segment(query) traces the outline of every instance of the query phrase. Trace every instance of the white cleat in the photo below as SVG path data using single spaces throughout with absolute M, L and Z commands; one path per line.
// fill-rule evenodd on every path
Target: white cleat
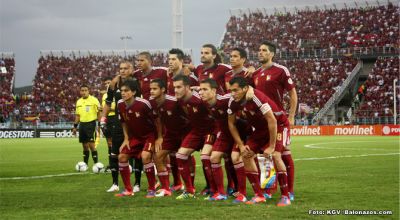
M 134 185 L 133 190 L 134 193 L 140 192 L 140 186 L 138 185 Z
M 118 192 L 119 190 L 119 186 L 114 184 L 105 192 Z

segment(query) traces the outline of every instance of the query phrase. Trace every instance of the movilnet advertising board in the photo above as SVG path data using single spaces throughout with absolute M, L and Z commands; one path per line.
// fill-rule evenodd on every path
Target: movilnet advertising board
M 350 136 L 389 136 L 387 135 L 395 136 L 400 136 L 400 125 L 350 125 L 346 126 L 295 126 L 291 127 L 291 136 L 327 136 L 331 135 Z

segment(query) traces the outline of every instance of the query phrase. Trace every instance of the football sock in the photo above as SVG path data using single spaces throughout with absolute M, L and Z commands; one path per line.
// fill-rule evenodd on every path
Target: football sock
M 155 173 L 154 163 L 152 162 L 146 164 L 144 164 L 143 167 L 147 177 L 148 181 L 148 190 L 155 190 L 155 186 L 156 182 Z
M 173 179 L 175 187 L 177 185 L 183 184 L 182 183 L 180 177 L 180 175 L 177 162 L 176 160 L 176 156 L 174 155 L 170 155 L 170 163 Z
M 254 192 L 256 196 L 260 196 L 263 197 L 263 194 L 261 190 L 260 183 L 259 173 L 255 171 L 256 172 L 246 171 L 246 175 L 249 181 L 252 186 Z
M 158 171 L 158 177 L 161 183 L 161 188 L 166 190 L 170 190 L 169 187 L 169 175 L 168 171 Z
M 186 191 L 190 193 L 194 193 L 194 189 L 191 176 L 190 175 L 190 167 L 191 161 L 189 161 L 189 157 L 190 156 L 178 153 L 177 152 L 176 157 L 180 173 L 184 182 L 186 187 Z
M 213 177 L 211 165 L 210 156 L 205 154 L 202 154 L 201 157 L 201 159 L 203 167 L 204 174 L 206 179 L 208 183 L 208 185 L 212 193 L 218 192 L 217 191 L 216 185 L 213 179 Z
M 280 188 L 282 196 L 288 196 L 288 192 L 287 177 L 287 173 L 285 172 L 277 172 L 277 175 Z
M 288 190 L 289 192 L 293 192 L 294 184 L 294 175 L 295 171 L 294 164 L 291 154 L 286 154 L 288 155 L 282 155 L 282 159 L 286 167 L 287 173 L 288 186 Z M 282 152 L 285 153 L 286 151 Z
M 134 162 L 134 166 L 135 180 L 135 184 L 133 185 L 139 185 L 140 187 L 141 183 L 141 173 L 143 169 L 143 164 L 141 159 L 135 159 Z
M 190 171 L 190 173 L 192 184 L 194 184 L 196 169 L 196 161 L 194 156 L 192 154 L 191 156 Z
M 129 163 L 119 163 L 119 169 L 125 188 L 126 191 L 132 192 L 132 188 L 131 184 L 130 179 L 131 174 L 129 168 Z
M 92 158 L 95 164 L 96 163 L 98 162 L 98 153 L 96 149 L 95 151 L 90 152 L 92 153 Z
M 223 174 L 222 165 L 219 163 L 213 163 L 211 164 L 212 170 L 213 178 L 215 182 L 217 190 L 218 193 L 223 194 L 225 195 L 226 193 L 224 189 L 224 185 L 223 180 L 224 179 Z
M 244 163 L 242 162 L 238 163 L 233 165 L 235 169 L 238 182 L 238 191 L 242 194 L 246 196 L 246 176 L 244 167 Z
M 90 152 L 89 151 L 85 151 L 84 149 L 83 154 L 83 159 L 86 164 L 88 164 L 89 156 Z

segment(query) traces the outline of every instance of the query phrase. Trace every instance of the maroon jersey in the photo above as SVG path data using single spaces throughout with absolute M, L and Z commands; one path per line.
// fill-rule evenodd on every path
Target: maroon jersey
M 202 101 L 198 93 L 194 91 L 193 91 L 191 97 L 187 100 L 179 100 L 179 103 L 183 109 L 187 116 L 190 122 L 191 130 L 199 135 L 205 135 L 213 132 L 214 124 L 212 119 L 209 113 L 207 108 L 207 104 Z
M 152 106 L 154 114 L 160 117 L 165 129 L 165 134 L 174 136 L 178 136 L 188 131 L 189 127 L 189 122 L 185 115 L 184 111 L 178 103 L 176 97 L 168 95 L 165 95 L 165 100 L 162 104 L 158 105 L 154 99 L 150 97 L 150 102 Z
M 227 111 L 230 98 L 231 98 L 231 94 L 221 95 L 217 94 L 217 100 L 214 106 L 208 106 L 209 109 L 212 117 L 215 119 L 215 132 L 213 133 L 217 134 L 219 132 L 225 133 L 223 134 L 226 135 L 230 136 L 230 134 L 227 117 L 228 117 Z
M 229 85 L 229 82 L 232 78 L 237 77 L 244 77 L 247 81 L 248 85 L 253 86 L 254 86 L 254 85 L 252 77 L 245 77 L 245 73 L 247 70 L 248 69 L 244 68 L 238 73 L 234 73 L 233 70 L 228 71 L 225 75 L 225 85 Z M 224 88 L 228 88 L 227 86 Z
M 128 134 L 130 139 L 132 138 L 139 139 L 139 140 L 144 138 L 150 134 L 156 134 L 156 128 L 153 121 L 153 113 L 151 105 L 147 100 L 140 98 L 136 97 L 135 100 L 131 106 L 127 106 L 127 104 L 122 100 L 118 101 L 118 107 L 119 115 L 121 123 L 126 123 L 128 130 Z
M 150 83 L 153 79 L 157 79 L 158 78 L 164 80 L 164 82 L 167 82 L 167 68 L 161 67 L 152 67 L 152 70 L 148 73 L 146 74 L 142 72 L 144 71 L 138 70 L 133 73 L 134 77 L 138 79 L 140 83 L 141 87 L 141 91 L 143 96 L 143 98 L 148 99 L 150 98 Z
M 223 94 L 225 90 L 226 92 L 225 85 L 225 74 L 232 69 L 231 68 L 230 66 L 225 64 L 218 64 L 206 69 L 205 69 L 203 65 L 200 65 L 196 68 L 195 73 L 198 77 L 199 81 L 200 82 L 205 79 L 209 78 L 213 79 L 217 82 L 218 86 L 218 93 Z
M 284 110 L 283 103 L 283 99 L 285 90 L 289 91 L 295 87 L 294 83 L 287 68 L 278 64 L 274 63 L 270 68 L 266 69 L 259 68 L 253 75 L 254 85 L 255 83 L 255 88 L 259 90 L 269 97 L 269 98 L 273 100 L 280 109 L 280 110 Z
M 254 89 L 254 97 L 250 100 L 245 100 L 241 102 L 235 102 L 233 98 L 230 98 L 229 103 L 228 114 L 235 114 L 240 111 L 240 117 L 247 120 L 248 123 L 257 130 L 263 130 L 268 131 L 268 125 L 266 120 L 264 114 L 271 110 L 272 110 L 277 122 L 277 126 L 288 126 L 289 124 L 288 120 L 285 113 L 268 97 L 258 90 Z
M 170 77 L 170 75 L 168 75 L 167 90 L 167 94 L 172 95 L 172 96 L 175 95 L 173 83 L 173 79 L 178 75 L 172 76 L 172 73 Z M 192 73 L 189 76 L 190 82 L 190 86 L 199 86 L 198 78 Z M 180 74 L 182 74 L 181 72 Z

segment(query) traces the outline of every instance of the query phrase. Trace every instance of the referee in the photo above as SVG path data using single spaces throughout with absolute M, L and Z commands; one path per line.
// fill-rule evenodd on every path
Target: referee
M 86 85 L 81 85 L 80 92 L 81 98 L 77 100 L 76 107 L 76 114 L 73 131 L 74 136 L 75 135 L 79 124 L 79 142 L 82 143 L 83 149 L 83 154 L 84 162 L 88 165 L 89 155 L 89 148 L 92 153 L 92 158 L 95 164 L 98 162 L 98 154 L 95 146 L 96 134 L 96 121 L 99 121 L 101 114 L 101 109 L 100 104 L 97 98 L 89 94 L 89 87 Z

